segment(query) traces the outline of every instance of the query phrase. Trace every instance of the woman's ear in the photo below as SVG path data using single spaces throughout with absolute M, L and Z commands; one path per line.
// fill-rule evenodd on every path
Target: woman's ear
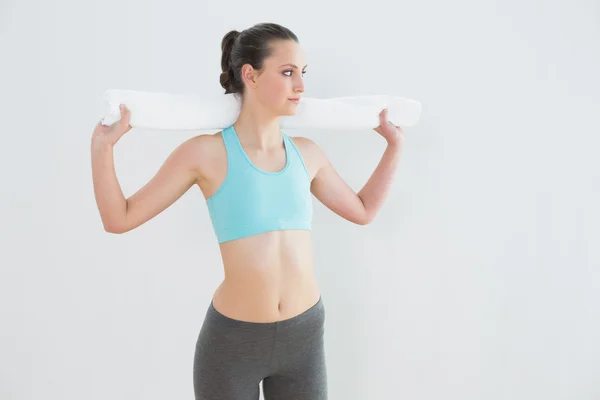
M 244 64 L 241 70 L 241 75 L 243 80 L 246 85 L 252 88 L 256 87 L 257 83 L 257 79 L 259 74 L 257 72 L 250 64 Z

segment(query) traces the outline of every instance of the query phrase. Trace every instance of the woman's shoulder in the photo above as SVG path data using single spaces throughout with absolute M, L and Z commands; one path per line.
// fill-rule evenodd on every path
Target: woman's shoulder
M 307 137 L 301 136 L 290 136 L 290 138 L 294 144 L 299 150 L 304 151 L 315 151 L 318 147 L 318 145 L 311 139 Z
M 325 153 L 312 139 L 301 136 L 290 137 L 297 148 L 306 166 L 312 181 L 312 179 L 321 166 L 328 162 L 328 159 Z
M 226 158 L 226 150 L 223 142 L 221 138 L 221 131 L 210 134 L 202 134 L 194 136 L 184 141 L 177 150 L 186 161 L 194 165 L 194 167 L 204 172 L 209 171 L 217 165 L 220 165 Z
M 221 131 L 215 133 L 209 134 L 202 134 L 194 136 L 186 140 L 179 146 L 183 149 L 192 154 L 199 155 L 208 155 L 212 154 L 216 152 L 218 153 L 221 148 L 224 149 L 224 145 L 221 136 Z
M 319 147 L 315 141 L 309 138 L 302 136 L 290 136 L 290 138 L 301 153 L 303 157 L 309 157 L 313 158 L 316 157 L 320 158 L 324 155 L 323 150 Z

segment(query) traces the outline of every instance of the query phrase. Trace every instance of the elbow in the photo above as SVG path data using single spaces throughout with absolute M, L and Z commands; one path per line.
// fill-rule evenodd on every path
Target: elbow
M 366 213 L 363 215 L 355 221 L 358 225 L 364 226 L 369 224 L 373 221 L 374 217 L 373 215 L 370 215 Z
M 127 215 L 118 216 L 112 215 L 110 217 L 105 215 L 102 220 L 103 227 L 106 232 L 114 234 L 122 234 L 132 229 L 132 228 L 128 226 L 129 218 L 128 220 Z
M 127 229 L 124 228 L 123 225 L 109 222 L 103 221 L 103 225 L 105 232 L 115 234 L 121 234 L 127 232 Z
M 375 213 L 369 210 L 362 199 L 359 194 L 358 197 L 360 199 L 362 207 L 360 207 L 360 211 L 356 213 L 356 217 L 354 221 L 357 224 L 362 226 L 370 224 L 373 220 L 375 216 Z
M 104 228 L 105 232 L 113 234 L 120 234 L 124 233 L 123 230 L 121 230 L 111 226 L 105 226 Z

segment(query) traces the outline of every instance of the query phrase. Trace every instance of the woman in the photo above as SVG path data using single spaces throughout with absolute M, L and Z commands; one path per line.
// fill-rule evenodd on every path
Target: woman
M 387 196 L 402 149 L 403 131 L 386 120 L 387 109 L 380 114 L 381 125 L 374 129 L 387 140 L 387 147 L 379 164 L 358 195 L 339 176 L 322 150 L 309 138 L 288 136 L 280 131 L 279 116 L 294 114 L 304 91 L 305 57 L 296 35 L 286 28 L 273 23 L 261 23 L 242 32 L 230 31 L 222 40 L 222 72 L 220 81 L 226 92 L 241 95 L 242 105 L 239 117 L 233 125 L 215 134 L 199 135 L 186 141 L 176 148 L 149 182 L 129 198 L 125 198 L 116 177 L 113 160 L 113 146 L 129 129 L 130 112 L 122 105 L 122 119 L 109 127 L 98 124 L 92 136 L 92 170 L 96 200 L 105 230 L 112 233 L 123 233 L 134 229 L 162 212 L 194 185 L 198 186 L 206 200 L 219 245 L 226 277 L 214 294 L 196 344 L 194 364 L 194 387 L 196 399 L 258 399 L 261 380 L 265 399 L 327 399 L 327 378 L 323 345 L 324 323 L 324 307 L 313 269 L 311 240 L 312 194 L 327 207 L 348 221 L 363 225 L 372 221 Z

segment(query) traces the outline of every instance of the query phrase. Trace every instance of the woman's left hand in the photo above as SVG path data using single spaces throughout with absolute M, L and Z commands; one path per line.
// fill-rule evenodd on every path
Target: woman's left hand
M 403 129 L 399 126 L 394 125 L 393 123 L 387 120 L 388 114 L 388 110 L 384 109 L 379 115 L 380 119 L 380 125 L 373 129 L 387 140 L 388 144 L 395 145 L 402 145 L 404 141 L 405 135 Z

